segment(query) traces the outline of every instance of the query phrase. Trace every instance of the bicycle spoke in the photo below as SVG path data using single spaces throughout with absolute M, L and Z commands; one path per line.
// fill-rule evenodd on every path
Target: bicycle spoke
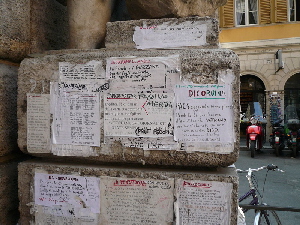
M 277 225 L 281 225 L 281 223 L 278 216 L 276 212 L 272 210 L 268 211 L 265 210 L 261 212 L 259 220 L 258 225 L 273 225 L 273 224 Z

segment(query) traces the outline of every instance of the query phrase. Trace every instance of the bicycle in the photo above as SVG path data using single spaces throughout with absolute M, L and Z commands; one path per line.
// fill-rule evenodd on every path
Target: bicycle
M 256 169 L 252 169 L 250 168 L 247 170 L 243 170 L 237 169 L 238 174 L 239 173 L 243 172 L 247 172 L 246 176 L 248 180 L 250 189 L 249 191 L 239 198 L 239 202 L 241 202 L 246 199 L 250 197 L 252 197 L 252 201 L 248 204 L 253 207 L 241 207 L 243 212 L 245 213 L 250 210 L 250 208 L 255 209 L 254 225 L 258 225 L 265 224 L 269 225 L 276 224 L 280 225 L 282 224 L 277 214 L 274 210 L 269 210 L 267 209 L 271 207 L 268 207 L 266 203 L 260 203 L 260 199 L 263 200 L 264 189 L 267 177 L 269 171 L 274 171 L 285 172 L 282 170 L 278 169 L 278 167 L 272 164 L 269 164 L 271 165 L 261 167 Z M 268 169 L 267 170 L 263 186 L 262 193 L 259 192 L 258 187 L 258 183 L 253 172 L 257 172 L 264 169 Z

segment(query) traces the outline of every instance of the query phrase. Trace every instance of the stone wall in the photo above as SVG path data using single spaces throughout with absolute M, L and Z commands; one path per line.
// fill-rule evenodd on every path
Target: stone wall
M 191 191 L 188 198 L 192 198 L 189 204 L 190 220 L 194 220 L 198 224 L 222 224 L 227 225 L 236 224 L 237 211 L 238 178 L 235 168 L 222 168 L 206 170 L 179 170 L 129 168 L 101 166 L 78 164 L 54 163 L 47 161 L 33 160 L 19 164 L 19 193 L 21 218 L 19 222 L 23 225 L 36 224 L 44 224 L 46 221 L 59 224 L 67 221 L 72 224 L 81 224 L 85 221 L 91 224 L 109 224 L 113 222 L 117 224 L 129 224 L 138 223 L 147 224 L 151 223 L 168 224 L 173 224 L 173 221 L 188 219 L 187 212 L 182 208 L 185 203 L 184 193 Z M 53 203 L 60 200 L 60 196 L 64 199 L 64 203 Z M 75 199 L 80 199 L 82 204 L 76 204 Z M 51 192 L 60 189 L 55 195 Z M 89 191 L 89 196 L 82 193 Z M 88 187 L 83 184 L 89 182 Z M 198 198 L 202 200 L 192 202 Z
M 183 223 L 191 217 L 199 224 L 236 224 L 237 206 L 237 175 L 234 167 L 227 167 L 237 160 L 239 149 L 239 59 L 233 51 L 218 48 L 218 28 L 216 19 L 194 18 L 133 21 L 108 24 L 107 48 L 98 50 L 58 50 L 45 52 L 41 55 L 35 54 L 21 62 L 18 75 L 18 145 L 22 152 L 41 158 L 31 161 L 27 161 L 19 164 L 19 175 L 20 224 L 61 224 L 65 222 L 72 224 L 112 224 L 152 223 L 163 224 Z M 38 21 L 36 16 L 30 19 L 31 26 L 29 47 L 30 53 L 53 48 L 47 44 L 57 42 L 48 40 L 44 33 L 33 33 L 46 24 L 45 31 L 54 30 L 51 15 L 49 24 L 42 18 Z M 42 4 L 30 5 L 34 12 L 46 14 Z M 207 104 L 194 104 L 194 100 L 204 96 Z M 57 39 L 59 44 L 64 44 L 64 34 Z M 151 31 L 158 26 L 159 38 Z M 56 2 L 48 1 L 64 9 L 66 7 Z M 193 202 L 187 206 L 186 198 Z M 84 113 L 76 111 L 84 108 Z
M 0 6 L 0 34 L 1 32 L 0 41 L 0 58 L 16 62 L 20 62 L 25 57 L 29 54 L 37 53 L 41 53 L 46 50 L 66 48 L 68 39 L 68 27 L 67 8 L 55 0 L 45 0 L 42 5 L 41 2 L 37 0 L 18 0 L 14 1 L 8 0 L 6 1 L 1 1 Z
M 135 32 L 137 28 L 142 29 L 150 29 L 159 26 L 174 27 L 177 25 L 182 25 L 182 27 L 186 26 L 188 28 L 192 27 L 192 23 L 197 23 L 198 27 L 200 25 L 206 26 L 205 39 L 206 40 L 205 44 L 199 45 L 183 46 L 180 48 L 219 48 L 219 25 L 217 20 L 213 18 L 209 17 L 183 17 L 185 18 L 171 19 L 173 18 L 155 19 L 146 19 L 125 21 L 107 22 L 107 34 L 105 40 L 105 48 L 136 48 L 136 44 L 133 39 Z M 157 37 L 157 45 L 160 42 L 159 37 Z M 184 32 L 188 32 L 186 29 Z
M 18 84 L 19 88 L 18 93 L 18 120 L 19 130 L 18 143 L 21 150 L 26 153 L 49 158 L 67 156 L 63 154 L 59 156 L 55 156 L 53 152 L 50 137 L 49 129 L 46 129 L 47 144 L 37 150 L 28 148 L 27 117 L 27 93 L 44 94 L 50 94 L 50 82 L 59 82 L 59 62 L 66 62 L 74 64 L 84 64 L 93 60 L 101 63 L 105 69 L 106 59 L 113 57 L 126 57 L 130 56 L 141 57 L 158 57 L 167 59 L 169 55 L 177 55 L 180 62 L 178 68 L 181 73 L 181 79 L 196 84 L 228 84 L 232 85 L 232 110 L 233 114 L 230 122 L 233 126 L 233 130 L 228 132 L 229 128 L 223 127 L 219 134 L 224 136 L 228 135 L 233 144 L 226 152 L 226 147 L 211 146 L 210 150 L 204 150 L 208 147 L 203 143 L 190 148 L 186 145 L 181 151 L 182 146 L 177 146 L 173 139 L 171 142 L 171 146 L 164 150 L 157 150 L 153 149 L 149 151 L 138 145 L 138 136 L 134 140 L 135 145 L 123 143 L 126 138 L 116 137 L 117 138 L 104 136 L 105 128 L 103 128 L 104 119 L 103 108 L 101 110 L 100 125 L 101 129 L 101 142 L 100 147 L 92 147 L 93 154 L 84 156 L 80 153 L 75 151 L 75 146 L 70 147 L 73 149 L 71 155 L 68 155 L 70 160 L 81 161 L 90 161 L 128 163 L 136 163 L 146 165 L 192 166 L 201 167 L 228 166 L 235 162 L 238 156 L 239 146 L 239 140 L 238 136 L 239 130 L 239 65 L 238 59 L 232 51 L 221 49 L 203 49 L 135 51 L 137 50 L 102 49 L 104 50 L 83 50 L 57 51 L 43 57 L 26 59 L 22 62 L 20 67 Z M 104 96 L 104 89 L 99 96 Z

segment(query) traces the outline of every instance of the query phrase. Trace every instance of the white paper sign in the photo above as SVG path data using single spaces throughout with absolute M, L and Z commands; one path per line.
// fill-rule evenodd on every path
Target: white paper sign
M 177 24 L 170 22 L 166 22 L 160 25 L 149 26 L 145 25 L 142 27 L 136 27 L 133 37 L 137 49 L 162 48 L 175 48 L 189 46 L 201 46 L 206 44 L 207 25 L 200 21 L 187 21 Z
M 94 82 L 98 80 L 106 78 L 105 77 L 105 70 L 104 70 L 102 65 L 102 61 L 97 61 L 93 60 L 84 64 L 75 64 L 68 62 L 59 62 L 59 67 L 60 81 L 65 82 L 70 81 L 80 83 L 84 82 L 85 83 L 93 81 Z
M 203 85 L 177 85 L 175 91 L 176 105 L 174 122 L 175 120 L 174 134 L 175 132 L 175 140 L 182 142 L 205 142 L 232 143 L 234 140 L 232 100 L 231 95 L 231 86 L 224 84 L 220 85 L 216 84 L 205 84 Z
M 50 151 L 50 94 L 32 94 L 28 93 L 27 96 L 27 148 L 28 152 L 33 153 L 49 153 Z
M 106 136 L 121 136 L 144 137 L 162 137 L 173 136 L 173 103 L 174 95 L 169 93 L 150 93 L 145 94 L 123 93 L 110 93 L 105 96 L 104 103 L 104 132 Z
M 100 146 L 100 106 L 99 93 L 81 93 L 65 93 L 57 98 L 55 110 L 53 117 L 52 132 L 53 130 L 53 144 L 66 144 L 79 145 L 96 146 Z
M 71 175 L 50 174 L 42 173 L 35 173 L 34 182 L 35 204 L 39 205 L 48 206 L 66 206 L 71 205 L 76 208 L 90 208 L 93 213 L 100 213 L 100 192 L 99 187 L 100 179 L 95 177 L 86 177 Z
M 168 225 L 173 223 L 173 201 L 174 181 L 173 179 L 165 180 L 158 180 L 126 178 L 101 177 L 101 214 L 100 214 L 102 225 L 117 224 L 127 225 L 138 224 Z
M 121 90 L 128 91 L 137 91 L 146 89 L 151 90 L 156 89 L 173 90 L 174 86 L 179 80 L 180 71 L 179 70 L 179 58 L 178 54 L 173 56 L 165 57 L 148 57 L 140 58 L 136 57 L 118 58 L 111 58 L 107 59 L 106 73 L 106 77 L 110 82 L 110 92 L 116 92 Z
M 177 201 L 175 205 L 176 207 L 175 211 L 177 220 L 175 224 L 180 225 L 186 224 L 193 225 L 197 225 L 201 224 L 210 225 L 214 225 L 218 224 L 225 225 L 230 225 L 231 205 L 231 201 L 232 183 L 219 182 L 215 181 L 187 180 L 178 179 L 176 185 L 176 193 Z

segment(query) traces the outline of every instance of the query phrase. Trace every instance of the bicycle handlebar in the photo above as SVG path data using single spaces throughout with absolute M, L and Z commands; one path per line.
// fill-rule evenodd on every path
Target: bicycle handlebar
M 253 169 L 249 168 L 248 170 L 244 170 L 238 169 L 237 170 L 238 173 L 247 172 L 248 174 L 249 170 L 251 172 L 257 172 L 264 169 L 275 171 L 284 172 L 284 171 L 278 168 L 279 167 L 273 164 L 268 164 L 270 165 L 260 167 L 256 169 Z
M 276 170 L 280 172 L 285 172 L 282 170 L 277 168 L 279 167 L 273 164 L 268 164 L 270 165 L 260 167 L 256 169 L 252 169 L 250 168 L 247 170 L 243 170 L 237 169 L 237 172 L 247 172 L 248 174 L 246 176 L 248 180 L 250 188 L 251 189 L 256 189 L 254 184 L 252 180 L 252 172 L 257 172 L 264 169 L 267 169 L 267 171 L 276 171 Z

